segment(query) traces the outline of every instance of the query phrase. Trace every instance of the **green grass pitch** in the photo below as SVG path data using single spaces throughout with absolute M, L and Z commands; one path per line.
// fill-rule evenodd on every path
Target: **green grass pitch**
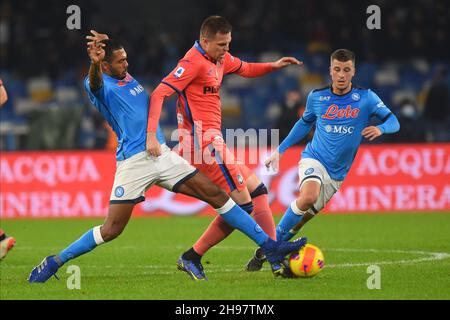
M 80 236 L 91 227 L 103 223 L 100 219 L 1 220 L 1 228 L 18 240 L 16 246 L 0 264 L 0 299 L 7 299 L 202 299 L 237 300 L 241 299 L 266 300 L 286 299 L 290 300 L 317 299 L 450 299 L 450 213 L 418 213 L 412 214 L 371 214 L 337 215 L 323 214 L 310 221 L 301 232 L 309 238 L 309 242 L 318 246 L 324 253 L 326 266 L 316 277 L 309 279 L 275 279 L 266 264 L 262 271 L 254 273 L 243 272 L 243 266 L 252 255 L 255 245 L 237 230 L 230 237 L 208 252 L 203 259 L 205 270 L 209 278 L 209 282 L 194 282 L 184 273 L 177 270 L 176 261 L 181 252 L 190 247 L 213 218 L 205 217 L 133 218 L 121 236 L 87 254 L 69 262 L 58 271 L 59 281 L 54 278 L 43 284 L 28 284 L 27 278 L 32 268 L 48 255 L 57 253 Z M 67 283 L 71 275 L 66 271 L 70 265 L 78 265 L 81 271 L 80 289 L 68 289 Z M 369 289 L 366 285 L 371 274 L 367 272 L 370 265 L 377 265 L 380 269 L 380 289 Z

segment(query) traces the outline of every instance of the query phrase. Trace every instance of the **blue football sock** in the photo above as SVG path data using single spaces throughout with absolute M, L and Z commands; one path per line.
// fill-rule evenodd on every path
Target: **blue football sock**
M 90 251 L 100 244 L 104 242 L 101 237 L 100 230 L 100 225 L 88 231 L 77 240 L 65 249 L 58 254 L 57 261 L 63 264 L 70 260 Z
M 222 207 L 216 210 L 226 222 L 236 229 L 240 230 L 242 232 L 252 239 L 256 243 L 260 246 L 267 240 L 268 236 L 254 220 L 231 199 Z
M 302 220 L 303 216 L 304 215 L 295 214 L 292 208 L 292 203 L 287 209 L 285 213 L 279 223 L 276 229 L 276 234 L 277 240 L 280 240 L 287 241 L 294 236 L 289 231 Z

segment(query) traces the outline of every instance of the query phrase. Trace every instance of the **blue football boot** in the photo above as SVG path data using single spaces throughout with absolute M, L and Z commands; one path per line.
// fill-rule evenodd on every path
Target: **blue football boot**
M 59 280 L 59 279 L 56 274 L 60 266 L 55 259 L 55 256 L 48 256 L 37 266 L 32 270 L 29 276 L 28 280 L 31 284 L 37 282 L 42 283 L 48 280 L 51 276 L 55 276 L 55 278 Z
M 290 271 L 289 264 L 285 258 L 289 254 L 294 252 L 298 252 L 307 242 L 307 237 L 301 237 L 291 242 L 279 241 L 275 241 L 270 238 L 261 246 L 262 251 L 265 255 L 267 260 L 271 265 L 272 271 L 275 276 L 288 277 L 292 277 L 292 272 Z
M 200 260 L 188 260 L 184 258 L 183 259 L 183 255 L 181 255 L 177 262 L 178 271 L 179 270 L 186 272 L 194 281 L 203 281 L 201 280 L 207 281 L 208 279 L 205 274 L 201 263 Z

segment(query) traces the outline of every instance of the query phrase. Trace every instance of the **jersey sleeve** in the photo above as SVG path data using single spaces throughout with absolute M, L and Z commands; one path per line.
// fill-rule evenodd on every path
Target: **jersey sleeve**
M 249 63 L 239 59 L 239 58 L 233 56 L 227 52 L 224 58 L 224 74 L 228 74 L 233 73 L 240 75 L 240 76 L 250 78 L 262 76 L 274 70 L 270 63 Z
M 313 123 L 316 121 L 317 117 L 317 116 L 314 111 L 313 107 L 313 103 L 314 97 L 313 92 L 310 92 L 307 98 L 306 103 L 305 111 L 304 112 L 302 118 L 305 123 Z
M 238 71 L 242 68 L 243 62 L 242 60 L 241 60 L 237 57 L 232 56 L 228 51 L 225 55 L 224 60 L 224 74 L 228 74 L 237 72 Z
M 381 131 L 383 133 L 395 133 L 400 129 L 400 125 L 397 118 L 378 96 L 374 92 L 369 89 L 368 92 L 367 102 L 369 107 L 371 111 L 371 115 L 376 117 L 383 123 L 377 126 Z
M 373 91 L 369 89 L 367 95 L 367 101 L 368 107 L 370 111 L 370 115 L 376 117 L 381 120 L 391 113 L 392 113 L 390 110 L 378 96 L 378 95 L 373 92 Z
M 296 123 L 286 138 L 282 142 L 278 148 L 278 153 L 282 154 L 289 148 L 295 144 L 299 143 L 310 131 L 317 117 L 312 109 L 312 93 L 310 93 L 307 99 L 305 111 L 303 115 Z
M 87 76 L 84 81 L 84 83 L 85 89 L 92 104 L 93 102 L 93 105 L 96 99 L 97 99 L 104 102 L 105 101 L 106 93 L 105 83 L 103 80 L 103 84 L 98 90 L 92 91 L 90 87 L 90 83 L 89 76 Z
M 179 92 L 183 91 L 197 76 L 201 67 L 201 66 L 187 59 L 181 59 L 177 65 L 161 82 L 171 87 L 175 90 Z

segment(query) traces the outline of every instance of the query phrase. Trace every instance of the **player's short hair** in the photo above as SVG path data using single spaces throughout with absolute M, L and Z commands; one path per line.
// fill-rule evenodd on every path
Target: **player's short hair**
M 335 59 L 341 62 L 345 62 L 350 60 L 352 61 L 354 66 L 355 66 L 355 53 L 347 49 L 336 49 L 331 55 L 331 62 Z
M 113 56 L 114 51 L 119 50 L 124 48 L 120 41 L 119 41 L 115 39 L 105 39 L 100 42 L 105 44 L 105 46 L 103 48 L 105 52 L 105 56 L 104 60 L 105 60 L 108 62 L 112 61 L 111 60 L 112 54 Z
M 214 16 L 210 16 L 204 20 L 201 26 L 200 31 L 200 38 L 203 37 L 210 39 L 212 38 L 218 33 L 226 34 L 232 31 L 232 27 L 231 25 L 224 17 L 216 15 L 212 15 Z

